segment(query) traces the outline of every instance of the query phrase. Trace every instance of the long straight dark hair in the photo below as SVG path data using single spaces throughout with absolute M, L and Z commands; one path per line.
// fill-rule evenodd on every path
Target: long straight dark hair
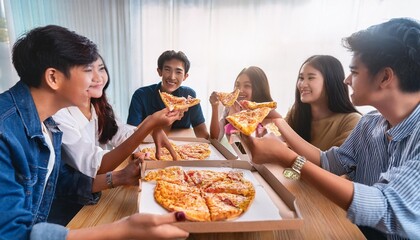
M 238 75 L 235 81 L 235 86 L 236 88 L 236 83 L 238 78 L 242 75 L 244 74 L 248 76 L 251 82 L 252 90 L 252 95 L 251 100 L 257 102 L 268 102 L 273 101 L 272 97 L 271 97 L 269 84 L 267 76 L 261 68 L 255 66 L 251 66 L 243 69 Z
M 108 81 L 103 89 L 103 92 L 101 98 L 91 98 L 91 102 L 95 109 L 96 113 L 98 117 L 98 130 L 99 142 L 102 144 L 106 144 L 115 135 L 118 130 L 118 126 L 115 119 L 115 115 L 112 107 L 107 100 L 106 91 L 110 83 L 110 76 L 107 68 L 105 62 L 101 56 L 98 57 L 102 59 L 106 73 L 108 76 Z
M 347 85 L 343 83 L 345 76 L 343 67 L 339 60 L 332 56 L 326 55 L 315 55 L 310 57 L 305 61 L 304 61 L 299 70 L 299 74 L 304 64 L 310 65 L 319 71 L 320 71 L 323 77 L 325 89 L 328 101 L 328 109 L 335 113 L 347 113 L 358 112 L 350 100 Z M 312 123 L 311 105 L 307 103 L 303 103 L 300 98 L 300 92 L 296 86 L 295 95 L 295 101 L 287 118 L 288 124 L 304 139 L 309 142 L 311 141 L 311 121 Z M 297 81 L 300 80 L 298 76 Z

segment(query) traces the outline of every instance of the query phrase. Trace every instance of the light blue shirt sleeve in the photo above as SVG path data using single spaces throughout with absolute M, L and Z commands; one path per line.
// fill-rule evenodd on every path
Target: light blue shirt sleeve
M 34 225 L 30 234 L 30 239 L 33 240 L 65 240 L 67 236 L 69 230 L 63 226 L 56 224 L 48 223 L 42 222 L 44 223 L 39 223 Z

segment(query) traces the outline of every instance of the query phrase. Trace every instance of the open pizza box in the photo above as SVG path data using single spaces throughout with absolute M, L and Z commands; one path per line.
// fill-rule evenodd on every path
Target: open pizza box
M 210 139 L 208 140 L 203 138 L 183 137 L 169 137 L 169 140 L 177 145 L 180 145 L 190 143 L 206 143 L 210 144 L 210 148 L 211 152 L 210 156 L 206 159 L 204 160 L 235 160 L 239 157 L 235 155 L 219 142 L 218 141 L 214 139 Z M 151 137 L 146 139 L 145 139 L 141 145 L 140 143 L 140 148 L 151 147 L 155 147 L 155 145 L 152 138 Z
M 226 221 L 204 222 L 178 222 L 174 224 L 191 233 L 228 232 L 241 232 L 264 231 L 278 230 L 299 229 L 303 224 L 303 220 L 296 204 L 295 198 L 267 168 L 263 165 L 253 165 L 247 161 L 232 161 L 228 160 L 212 161 L 203 161 L 195 160 L 193 161 L 148 161 L 142 164 L 142 176 L 145 176 L 148 170 L 164 168 L 170 166 L 181 166 L 184 170 L 193 169 L 205 169 L 217 171 L 230 171 L 228 170 L 242 171 L 245 178 L 253 183 L 256 193 L 254 200 L 248 210 L 236 219 Z M 138 209 L 140 213 L 146 213 L 163 214 L 168 212 L 154 200 L 154 190 L 155 182 L 150 182 L 142 181 L 138 199 Z

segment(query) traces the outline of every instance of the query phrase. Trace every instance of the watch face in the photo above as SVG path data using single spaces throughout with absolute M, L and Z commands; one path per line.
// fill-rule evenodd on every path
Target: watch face
M 283 173 L 284 177 L 286 177 L 288 179 L 294 180 L 298 180 L 300 178 L 300 174 L 291 168 L 287 168 L 285 169 L 284 169 Z

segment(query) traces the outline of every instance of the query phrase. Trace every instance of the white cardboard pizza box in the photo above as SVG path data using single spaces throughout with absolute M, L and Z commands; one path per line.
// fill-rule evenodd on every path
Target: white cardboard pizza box
M 182 145 L 183 144 L 200 142 L 202 143 L 206 143 L 210 144 L 210 148 L 211 152 L 210 156 L 207 160 L 234 160 L 238 158 L 239 157 L 235 155 L 219 142 L 218 141 L 214 139 L 210 139 L 208 140 L 203 138 L 183 137 L 169 137 L 169 140 L 174 143 L 178 145 Z M 140 145 L 141 148 L 150 147 L 155 147 L 154 142 L 153 144 L 153 139 L 150 138 L 146 140 Z
M 251 181 L 256 189 L 256 195 L 252 204 L 246 213 L 236 219 L 227 221 L 207 222 L 180 222 L 175 224 L 181 228 L 191 233 L 222 232 L 240 232 L 263 231 L 275 230 L 298 229 L 303 225 L 303 220 L 295 202 L 295 198 L 267 168 L 263 165 L 253 165 L 247 161 L 234 161 L 230 160 L 208 161 L 192 160 L 194 161 L 147 161 L 142 166 L 142 177 L 148 170 L 164 168 L 170 166 L 180 166 L 187 169 L 215 169 L 224 170 L 229 169 L 234 170 L 243 171 L 245 178 Z M 142 181 L 138 199 L 138 208 L 140 213 L 154 213 L 159 214 L 168 212 L 155 202 L 153 194 L 154 187 L 152 182 L 146 182 Z

